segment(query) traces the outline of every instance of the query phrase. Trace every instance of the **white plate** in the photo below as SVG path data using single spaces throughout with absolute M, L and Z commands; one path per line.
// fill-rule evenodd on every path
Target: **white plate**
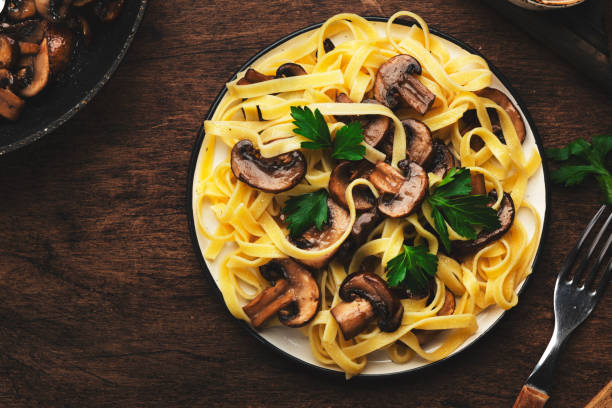
M 339 368 L 321 364 L 313 356 L 307 338 L 298 330 L 285 327 L 273 327 L 257 332 L 245 323 L 245 327 L 258 339 L 282 353 L 312 367 L 328 371 L 340 372 Z M 209 241 L 194 228 L 194 213 L 196 209 L 196 198 L 195 187 L 199 181 L 193 176 L 199 174 L 200 154 L 204 133 L 201 129 L 193 154 L 189 173 L 188 204 L 190 211 L 190 229 L 196 250 L 205 273 L 219 286 L 218 279 L 219 263 L 231 248 L 226 248 L 213 263 L 201 256 Z M 417 357 L 405 364 L 394 364 L 385 353 L 380 351 L 368 355 L 368 362 L 361 376 L 375 376 L 397 374 L 415 370 L 434 364 Z M 523 105 L 512 92 L 507 82 L 495 68 L 490 66 L 493 73 L 493 81 L 491 86 L 505 92 L 520 110 L 525 122 L 527 133 L 523 148 L 528 158 L 536 146 L 542 155 L 542 147 L 532 122 Z M 543 221 L 542 235 L 547 223 L 547 201 L 548 193 L 545 172 L 541 167 L 529 181 L 525 198 L 535 207 Z M 478 328 L 477 332 L 469 338 L 456 350 L 449 357 L 457 354 L 472 344 L 494 326 L 504 314 L 504 310 L 496 306 L 492 306 L 483 311 L 477 316 Z M 261 58 L 278 52 L 293 42 L 302 40 L 309 32 L 318 28 L 319 24 L 289 35 L 263 50 L 246 63 L 239 71 L 243 71 Z M 444 39 L 444 43 L 452 54 L 469 52 L 478 54 L 476 51 L 455 39 L 431 29 L 431 31 Z M 211 210 L 204 208 L 201 215 L 203 220 L 209 228 L 214 228 L 217 222 Z M 215 165 L 227 157 L 228 148 L 219 142 L 215 154 Z M 518 216 L 531 234 L 535 230 L 532 220 L 520 210 Z M 225 86 L 208 112 L 207 119 L 211 117 L 226 93 Z M 384 33 L 384 18 L 370 18 L 380 32 Z M 399 31 L 408 30 L 407 26 L 396 23 L 394 29 Z M 425 350 L 434 349 L 439 344 L 433 341 Z M 543 242 L 542 238 L 534 262 L 538 257 Z M 334 38 L 335 43 L 341 42 L 341 38 Z M 526 282 L 523 282 L 518 289 L 521 290 Z M 234 319 L 229 313 L 228 318 Z M 220 301 L 223 301 L 220 293 Z

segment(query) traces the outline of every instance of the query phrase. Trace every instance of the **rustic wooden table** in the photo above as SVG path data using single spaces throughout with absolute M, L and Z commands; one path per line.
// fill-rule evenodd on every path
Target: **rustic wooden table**
M 411 8 L 434 26 L 472 45 L 503 71 L 528 106 L 546 146 L 560 146 L 574 138 L 612 131 L 612 102 L 597 87 L 482 3 L 455 0 L 423 2 L 276 1 L 239 3 L 178 0 L 171 4 L 152 0 L 142 26 L 121 68 L 93 102 L 66 125 L 41 141 L 0 159 L 0 406 L 180 406 L 325 406 L 510 407 L 549 339 L 553 326 L 552 303 L 553 284 L 562 260 L 597 207 L 598 196 L 594 185 L 574 190 L 552 187 L 552 216 L 541 261 L 519 303 L 479 344 L 430 371 L 381 380 L 357 379 L 347 382 L 309 371 L 262 346 L 232 319 L 198 265 L 187 229 L 186 187 L 187 167 L 198 127 L 222 84 L 250 56 L 279 37 L 343 11 L 388 16 L 400 9 Z M 582 407 L 612 376 L 612 307 L 609 293 L 589 320 L 575 333 L 563 355 L 550 402 L 551 407 Z

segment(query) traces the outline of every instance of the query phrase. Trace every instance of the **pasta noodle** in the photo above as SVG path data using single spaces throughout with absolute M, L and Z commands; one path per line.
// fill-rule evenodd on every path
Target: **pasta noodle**
M 464 167 L 484 176 L 487 188 L 497 191 L 496 210 L 499 206 L 504 192 L 510 192 L 516 210 L 532 215 L 537 230 L 530 234 L 517 216 L 508 232 L 501 238 L 459 261 L 441 253 L 427 203 L 405 218 L 385 218 L 371 233 L 366 243 L 357 249 L 348 266 L 335 259 L 314 274 L 321 291 L 320 309 L 313 320 L 300 330 L 308 337 L 313 355 L 322 364 L 338 367 L 350 377 L 364 371 L 369 353 L 385 349 L 392 361 L 401 364 L 418 357 L 432 362 L 449 355 L 478 329 L 476 315 L 493 304 L 507 310 L 517 304 L 517 286 L 529 275 L 540 235 L 541 222 L 538 211 L 524 199 L 528 180 L 540 168 L 540 156 L 535 148 L 527 158 L 511 118 L 506 111 L 492 100 L 474 93 L 491 85 L 492 74 L 485 60 L 473 54 L 452 55 L 441 39 L 431 34 L 424 20 L 411 12 L 398 12 L 389 19 L 383 34 L 373 23 L 353 14 L 339 14 L 288 47 L 259 59 L 252 68 L 265 75 L 273 75 L 279 66 L 290 61 L 305 68 L 306 75 L 273 79 L 252 84 L 238 84 L 244 73 L 227 84 L 227 93 L 210 119 L 204 123 L 206 135 L 201 150 L 196 175 L 195 213 L 197 229 L 209 242 L 203 256 L 210 261 L 222 256 L 218 283 L 229 311 L 238 319 L 250 321 L 242 307 L 270 284 L 259 274 L 258 268 L 273 259 L 290 257 L 300 260 L 312 260 L 334 252 L 348 236 L 351 229 L 346 229 L 339 240 L 321 250 L 298 249 L 287 237 L 287 229 L 277 221 L 280 209 L 289 197 L 327 188 L 335 162 L 320 150 L 303 150 L 307 164 L 306 178 L 291 190 L 276 194 L 263 192 L 237 180 L 232 172 L 229 155 L 214 158 L 220 144 L 231 149 L 238 141 L 247 139 L 267 158 L 298 150 L 305 138 L 294 133 L 290 107 L 301 106 L 318 109 L 327 119 L 332 136 L 343 124 L 333 118 L 352 115 L 379 115 L 388 117 L 394 125 L 392 167 L 406 157 L 406 134 L 400 121 L 409 117 L 421 119 L 431 130 L 434 138 L 443 140 Z M 357 272 L 366 258 L 373 256 L 381 261 L 376 273 L 384 277 L 384 264 L 400 253 L 404 241 L 417 244 L 426 244 L 429 252 L 438 256 L 434 295 L 429 299 L 401 299 L 404 311 L 399 330 L 384 332 L 374 324 L 348 342 L 344 339 L 329 309 L 340 302 L 338 291 L 347 274 Z M 371 94 L 378 69 L 385 61 L 398 54 L 409 54 L 420 62 L 423 69 L 419 79 L 435 96 L 434 104 L 424 116 L 405 108 L 393 111 L 382 105 L 362 103 L 334 103 L 337 93 L 346 93 L 353 102 L 360 102 Z M 347 199 L 351 227 L 357 217 L 353 192 L 357 186 L 364 186 L 377 195 L 377 189 L 368 181 L 359 177 L 348 186 Z M 459 121 L 468 110 L 475 110 L 481 125 L 461 134 Z M 394 21 L 402 16 L 417 20 L 406 34 L 398 35 L 394 29 Z M 451 315 L 438 315 L 445 302 L 447 290 L 457 298 L 456 307 Z M 368 144 L 365 159 L 373 163 L 384 160 L 385 154 Z M 494 134 L 490 113 L 496 111 L 505 143 Z M 206 225 L 202 218 L 204 208 L 210 208 L 218 225 Z M 326 51 L 324 41 L 329 37 L 340 38 L 333 50 Z M 433 333 L 438 333 L 439 346 L 432 350 L 426 343 Z M 482 139 L 483 147 L 476 152 L 471 146 L 472 138 Z M 449 227 L 451 240 L 466 240 L 455 232 Z M 440 180 L 430 172 L 429 181 L 432 186 Z

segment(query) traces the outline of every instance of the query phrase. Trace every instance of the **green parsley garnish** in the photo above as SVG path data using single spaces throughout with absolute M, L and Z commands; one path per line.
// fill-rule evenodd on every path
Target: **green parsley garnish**
M 471 195 L 471 179 L 470 170 L 466 168 L 453 168 L 437 186 L 434 192 L 426 198 L 432 209 L 431 214 L 434 221 L 434 226 L 446 250 L 450 251 L 451 244 L 446 223 L 458 234 L 469 239 L 476 239 L 477 235 L 475 227 L 481 227 L 488 231 L 499 227 L 500 223 L 495 210 L 489 207 L 489 198 L 484 195 Z
M 403 252 L 392 259 L 387 263 L 387 281 L 390 287 L 396 287 L 401 285 L 412 291 L 416 291 L 426 288 L 430 278 L 436 274 L 438 262 L 438 257 L 428 252 L 427 247 L 423 245 L 415 247 L 411 246 L 403 245 Z
M 361 160 L 365 154 L 365 148 L 362 144 L 364 137 L 360 122 L 353 122 L 340 128 L 336 133 L 334 140 L 332 141 L 328 126 L 323 116 L 317 108 L 314 113 L 307 107 L 302 108 L 291 106 L 291 113 L 296 127 L 293 132 L 310 140 L 301 143 L 301 148 L 314 149 L 324 149 L 331 148 L 332 152 L 331 156 L 336 159 L 355 160 Z
M 595 177 L 604 193 L 604 199 L 607 204 L 612 204 L 612 176 L 609 169 L 611 167 L 609 162 L 606 162 L 607 155 L 612 149 L 612 135 L 600 135 L 593 137 L 592 144 L 581 138 L 575 140 L 571 142 L 566 146 L 560 149 L 554 148 L 546 150 L 546 156 L 554 161 L 563 162 L 571 158 L 573 163 L 569 164 L 564 164 L 550 174 L 553 182 L 567 186 L 573 186 L 582 183 L 587 174 Z
M 321 231 L 323 224 L 327 222 L 328 218 L 327 191 L 323 189 L 314 192 L 289 198 L 280 212 L 287 215 L 286 220 L 291 236 L 298 236 L 313 225 L 315 225 Z

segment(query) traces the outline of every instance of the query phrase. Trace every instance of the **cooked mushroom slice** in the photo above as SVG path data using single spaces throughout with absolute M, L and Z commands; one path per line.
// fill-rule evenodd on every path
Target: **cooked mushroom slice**
M 68 14 L 69 9 L 72 3 L 72 0 L 35 0 L 36 8 L 39 14 L 49 21 L 53 22 L 62 20 L 66 18 Z
M 326 53 L 328 53 L 334 50 L 335 49 L 335 45 L 334 44 L 329 38 L 326 38 L 323 43 L 323 46 Z
M 450 150 L 443 142 L 436 140 L 433 144 L 433 152 L 432 157 L 430 162 L 426 168 L 428 172 L 434 173 L 436 175 L 440 178 L 444 178 L 445 175 L 454 167 L 458 167 L 457 161 L 453 155 Z
M 507 112 L 511 119 L 521 143 L 523 143 L 526 135 L 526 131 L 524 123 L 518 110 L 506 95 L 502 92 L 496 89 L 490 88 L 485 88 L 475 93 L 479 96 L 490 99 L 499 105 Z M 460 132 L 462 135 L 476 127 L 481 126 L 477 116 L 476 110 L 472 109 L 465 112 L 462 118 L 462 122 L 460 128 Z M 491 121 L 492 131 L 502 143 L 506 143 L 502 130 L 497 112 L 494 108 L 487 108 L 487 113 Z M 471 139 L 470 146 L 473 150 L 478 151 L 485 145 L 482 139 L 475 134 Z
M 17 61 L 19 57 L 19 48 L 15 41 L 11 38 L 5 35 L 0 35 L 0 68 L 10 69 L 14 66 Z
M 475 240 L 467 241 L 452 241 L 452 252 L 454 256 L 461 257 L 472 254 L 483 248 L 489 244 L 501 238 L 510 228 L 513 222 L 515 214 L 515 209 L 513 201 L 511 197 L 508 193 L 504 193 L 500 206 L 497 213 L 501 226 L 493 231 L 481 231 Z M 495 193 L 492 192 L 491 196 L 496 197 Z
M 20 95 L 27 98 L 32 97 L 37 94 L 47 85 L 50 73 L 49 60 L 47 44 L 47 40 L 45 38 L 41 44 L 39 53 L 33 59 L 33 63 L 30 68 L 31 70 L 31 81 L 24 88 L 20 90 Z
M 251 141 L 245 139 L 240 141 L 233 147 L 231 155 L 231 165 L 232 171 L 236 178 L 255 188 L 259 189 L 266 192 L 276 193 L 288 190 L 292 188 L 296 185 L 304 178 L 306 170 L 306 160 L 302 153 L 298 151 L 294 151 L 269 158 L 263 158 L 258 151 L 253 145 Z
M 496 103 L 507 112 L 511 119 L 520 142 L 523 143 L 526 135 L 526 131 L 524 123 L 518 110 L 507 96 L 502 92 L 493 88 L 485 88 L 476 92 L 478 96 L 489 99 Z M 497 125 L 499 126 L 499 119 L 495 110 L 491 109 L 493 111 L 493 115 Z M 502 136 L 501 141 L 505 143 Z
M 236 83 L 239 85 L 245 85 L 257 83 L 262 82 L 269 80 L 274 79 L 274 76 L 265 75 L 255 70 L 256 69 L 249 68 L 246 72 L 243 78 L 242 78 Z
M 6 69 L 0 69 L 0 88 L 10 88 L 13 86 L 14 82 L 14 77 L 11 72 Z
M 124 5 L 124 0 L 97 0 L 94 6 L 94 10 L 95 14 L 99 17 L 101 21 L 106 23 L 115 20 L 119 15 Z
M 53 76 L 65 70 L 70 62 L 75 43 L 75 37 L 73 32 L 69 29 L 67 27 L 56 24 L 50 24 L 46 34 L 50 69 Z
M 376 274 L 365 272 L 352 273 L 345 278 L 339 290 L 340 299 L 344 300 L 331 309 L 331 314 L 337 322 L 341 330 L 345 340 L 350 340 L 365 329 L 369 323 L 378 317 L 378 327 L 385 332 L 393 332 L 400 326 L 404 310 L 400 301 L 391 291 L 385 281 Z
M 36 14 L 36 6 L 34 0 L 10 0 L 7 5 L 7 10 L 8 16 L 11 20 L 16 21 L 24 20 L 28 18 L 34 17 Z
M 376 207 L 373 208 L 357 215 L 350 234 L 348 238 L 343 243 L 338 252 L 338 256 L 341 260 L 350 261 L 353 252 L 363 245 L 366 242 L 369 235 L 379 223 L 382 217 L 380 213 Z
M 21 57 L 22 56 L 32 55 L 36 55 L 40 51 L 40 47 L 39 45 L 34 43 L 26 42 L 19 41 L 18 44 Z
M 375 170 L 370 174 L 369 179 L 382 194 L 389 194 L 394 195 L 398 194 L 405 180 L 402 174 L 387 163 L 379 161 L 376 165 Z
M 308 250 L 317 251 L 327 248 L 340 239 L 350 224 L 350 216 L 345 210 L 332 199 L 328 198 L 327 202 L 329 210 L 327 223 L 321 231 L 314 226 L 305 231 L 300 237 L 290 239 L 299 248 Z M 324 267 L 339 249 L 336 250 L 327 255 L 313 260 L 297 260 L 301 263 L 314 269 L 319 269 Z
M 364 141 L 371 146 L 376 146 L 383 138 L 390 127 L 391 121 L 388 117 L 380 115 L 366 115 L 364 116 L 337 116 L 336 119 L 344 123 L 348 123 L 354 120 L 358 120 L 361 124 L 363 131 Z M 341 93 L 336 96 L 336 103 L 352 103 L 352 100 L 345 93 Z M 366 99 L 361 103 L 381 104 L 377 101 L 372 99 Z
M 0 26 L 0 33 L 8 36 L 17 41 L 39 44 L 43 39 L 47 26 L 47 22 L 38 20 L 28 20 L 6 26 Z
M 383 63 L 379 69 L 376 78 L 374 86 L 374 93 L 376 100 L 385 105 L 391 109 L 395 108 L 400 101 L 400 97 L 411 107 L 421 114 L 425 114 L 434 102 L 435 95 L 417 79 L 415 75 L 421 75 L 421 67 L 418 61 L 414 57 L 404 54 L 400 54 Z
M 482 173 L 471 172 L 471 188 L 472 186 L 471 194 L 474 195 L 486 195 L 486 192 L 484 176 Z
M 412 119 L 407 119 L 402 121 L 406 135 L 406 152 L 409 159 L 421 166 L 427 165 L 433 153 L 433 141 L 430 130 L 426 124 L 418 120 Z
M 285 63 L 277 68 L 276 74 L 276 78 L 291 77 L 305 75 L 308 73 L 303 69 L 303 67 L 297 64 L 293 63 Z
M 392 218 L 404 217 L 411 213 L 414 209 L 423 199 L 427 190 L 428 180 L 426 172 L 417 164 L 411 161 L 405 168 L 406 177 L 403 177 L 400 172 L 385 162 L 377 162 L 376 169 L 370 176 L 370 180 L 382 194 L 379 198 L 378 208 L 380 212 Z
M 336 201 L 346 208 L 348 208 L 346 197 L 346 190 L 349 184 L 354 180 L 358 178 L 368 178 L 368 176 L 374 169 L 371 163 L 365 160 L 357 162 L 344 161 L 334 168 L 331 174 L 328 186 L 331 195 Z M 353 197 L 356 210 L 359 211 L 369 210 L 375 206 L 375 198 L 367 186 L 356 186 L 353 191 Z
M 82 15 L 76 15 L 76 19 L 79 25 L 80 31 L 80 35 L 82 35 L 83 40 L 86 46 L 91 46 L 93 42 L 93 33 L 91 29 L 91 26 L 88 19 Z
M 308 270 L 289 258 L 274 259 L 259 268 L 263 277 L 275 284 L 264 290 L 255 298 L 242 308 L 250 318 L 253 326 L 258 328 L 269 318 L 278 313 L 279 320 L 285 325 L 291 327 L 299 327 L 308 323 L 315 315 L 318 309 L 320 296 L 320 291 L 316 282 Z
M 24 101 L 17 96 L 8 89 L 0 89 L 0 116 L 13 121 L 17 120 L 24 106 Z
M 455 298 L 453 294 L 450 290 L 446 289 L 445 294 L 445 298 L 444 303 L 440 309 L 437 314 L 439 316 L 446 316 L 451 315 L 454 313 L 455 307 Z

